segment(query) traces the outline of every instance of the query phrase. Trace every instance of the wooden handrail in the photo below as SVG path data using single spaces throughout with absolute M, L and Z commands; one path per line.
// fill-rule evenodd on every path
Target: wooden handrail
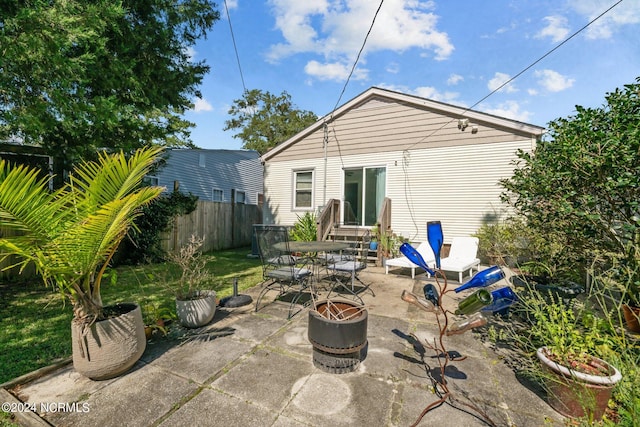
M 391 233 L 391 205 L 392 207 L 391 199 L 385 196 L 377 221 L 378 232 L 380 236 L 381 236 L 388 232 Z M 379 244 L 377 254 L 377 265 L 382 265 L 382 252 Z
M 330 199 L 320 214 L 317 219 L 317 241 L 326 240 L 333 226 L 340 222 L 340 200 L 336 199 Z

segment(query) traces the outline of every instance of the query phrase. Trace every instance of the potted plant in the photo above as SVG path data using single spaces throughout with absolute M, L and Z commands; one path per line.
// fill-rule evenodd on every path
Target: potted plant
M 54 287 L 71 302 L 74 314 L 72 322 L 72 347 L 74 369 L 91 379 L 105 379 L 117 376 L 131 368 L 144 351 L 146 343 L 140 306 L 132 303 L 103 306 L 100 290 L 105 271 L 118 247 L 142 207 L 160 195 L 162 188 L 140 186 L 144 176 L 148 174 L 161 151 L 161 147 L 136 150 L 132 155 L 99 153 L 97 161 L 83 162 L 74 169 L 63 187 L 52 193 L 49 189 L 49 176 L 39 176 L 39 170 L 11 165 L 0 158 L 0 218 L 3 227 L 15 231 L 16 235 L 0 238 L 0 261 L 12 255 L 18 260 L 12 265 L 22 270 L 32 263 L 46 285 Z
M 400 256 L 400 245 L 407 240 L 401 235 L 395 233 L 391 230 L 387 230 L 381 234 L 379 243 L 382 256 L 383 260 L 383 266 L 387 259 L 395 258 Z
M 173 319 L 174 315 L 171 311 L 165 307 L 160 306 L 158 303 L 152 302 L 148 302 L 142 306 L 143 319 L 145 328 L 145 334 L 147 339 L 151 338 L 155 335 L 159 333 L 165 336 L 168 332 L 168 324 Z
M 378 226 L 376 223 L 370 230 L 370 241 L 369 246 L 370 250 L 375 251 L 377 251 L 378 247 L 378 241 L 379 237 L 378 232 Z
M 541 368 L 538 373 L 547 394 L 548 403 L 557 411 L 566 416 L 574 418 L 586 417 L 591 421 L 601 420 L 606 409 L 614 387 L 622 378 L 620 372 L 613 366 L 596 355 L 604 340 L 595 317 L 587 311 L 575 311 L 576 299 L 566 303 L 557 298 L 551 297 L 551 301 L 536 294 L 525 298 L 524 304 L 533 322 L 528 326 L 531 344 L 540 345 L 536 352 Z
M 181 274 L 177 281 L 172 281 L 170 285 L 176 297 L 176 310 L 178 319 L 181 325 L 190 328 L 196 328 L 208 324 L 214 317 L 217 304 L 215 291 L 207 288 L 212 282 L 211 275 L 206 268 L 206 259 L 202 256 L 201 249 L 204 242 L 204 238 L 192 235 L 187 244 L 183 246 L 175 253 L 168 255 L 169 261 L 177 265 L 181 269 Z

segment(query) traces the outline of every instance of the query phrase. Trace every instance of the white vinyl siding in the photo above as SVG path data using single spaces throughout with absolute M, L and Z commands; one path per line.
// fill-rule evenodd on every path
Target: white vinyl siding
M 498 180 L 511 176 L 515 166 L 511 163 L 518 147 L 530 152 L 533 141 L 487 144 L 415 150 L 409 152 L 393 151 L 343 157 L 327 158 L 326 198 L 342 199 L 343 177 L 342 168 L 386 165 L 387 182 L 386 187 L 387 196 L 392 200 L 392 223 L 394 231 L 416 242 L 426 240 L 426 221 L 441 220 L 446 243 L 450 243 L 452 237 L 469 235 L 476 232 L 485 217 L 504 212 L 504 206 L 500 200 L 501 187 Z M 270 162 L 265 165 L 265 192 L 269 199 L 269 210 L 265 210 L 265 222 L 292 226 L 297 220 L 297 215 L 292 203 L 293 185 L 288 188 L 281 183 L 290 182 L 291 171 L 318 165 L 322 158 L 279 162 Z M 313 211 L 324 204 L 322 198 L 324 182 L 323 166 L 315 168 Z
M 293 226 L 297 219 L 294 203 L 292 171 L 315 168 L 313 187 L 313 210 L 317 211 L 328 199 L 344 200 L 344 169 L 368 167 L 386 167 L 386 196 L 391 199 L 391 224 L 394 231 L 416 242 L 426 240 L 426 221 L 441 220 L 446 244 L 454 237 L 474 234 L 486 219 L 503 213 L 505 207 L 500 200 L 501 188 L 499 181 L 512 175 L 518 148 L 530 153 L 545 129 L 540 127 L 421 98 L 373 87 L 336 110 L 329 121 L 321 120 L 263 155 L 265 201 L 264 222 Z M 469 126 L 463 130 L 458 128 L 459 118 L 469 119 Z

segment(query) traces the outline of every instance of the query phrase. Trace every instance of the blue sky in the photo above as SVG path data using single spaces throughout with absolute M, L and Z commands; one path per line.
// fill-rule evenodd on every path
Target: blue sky
M 466 0 L 384 0 L 357 66 L 341 98 L 341 92 L 380 4 L 380 0 L 226 0 L 246 88 L 267 91 L 277 95 L 287 91 L 297 107 L 323 116 L 374 85 L 464 107 L 471 107 L 509 79 L 521 72 L 619 0 L 492 0 L 488 1 Z M 623 0 L 612 10 L 473 109 L 545 127 L 550 120 L 575 114 L 575 106 L 598 107 L 603 105 L 605 94 L 634 81 L 640 74 L 640 0 Z M 194 107 L 185 117 L 196 124 L 191 135 L 193 142 L 201 148 L 241 149 L 243 141 L 232 137 L 235 132 L 223 130 L 230 106 L 243 95 L 243 86 L 223 0 L 218 0 L 221 17 L 205 40 L 199 41 L 192 53 L 194 59 L 206 61 L 211 67 L 201 86 L 202 98 L 194 100 Z

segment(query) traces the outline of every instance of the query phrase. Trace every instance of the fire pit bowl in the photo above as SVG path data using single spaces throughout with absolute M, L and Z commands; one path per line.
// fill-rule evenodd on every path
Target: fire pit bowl
M 309 311 L 308 332 L 308 338 L 313 347 L 313 362 L 315 366 L 325 372 L 338 374 L 352 372 L 356 370 L 362 360 L 366 357 L 368 312 L 363 306 L 350 301 L 334 300 L 326 300 L 315 303 L 313 309 Z

